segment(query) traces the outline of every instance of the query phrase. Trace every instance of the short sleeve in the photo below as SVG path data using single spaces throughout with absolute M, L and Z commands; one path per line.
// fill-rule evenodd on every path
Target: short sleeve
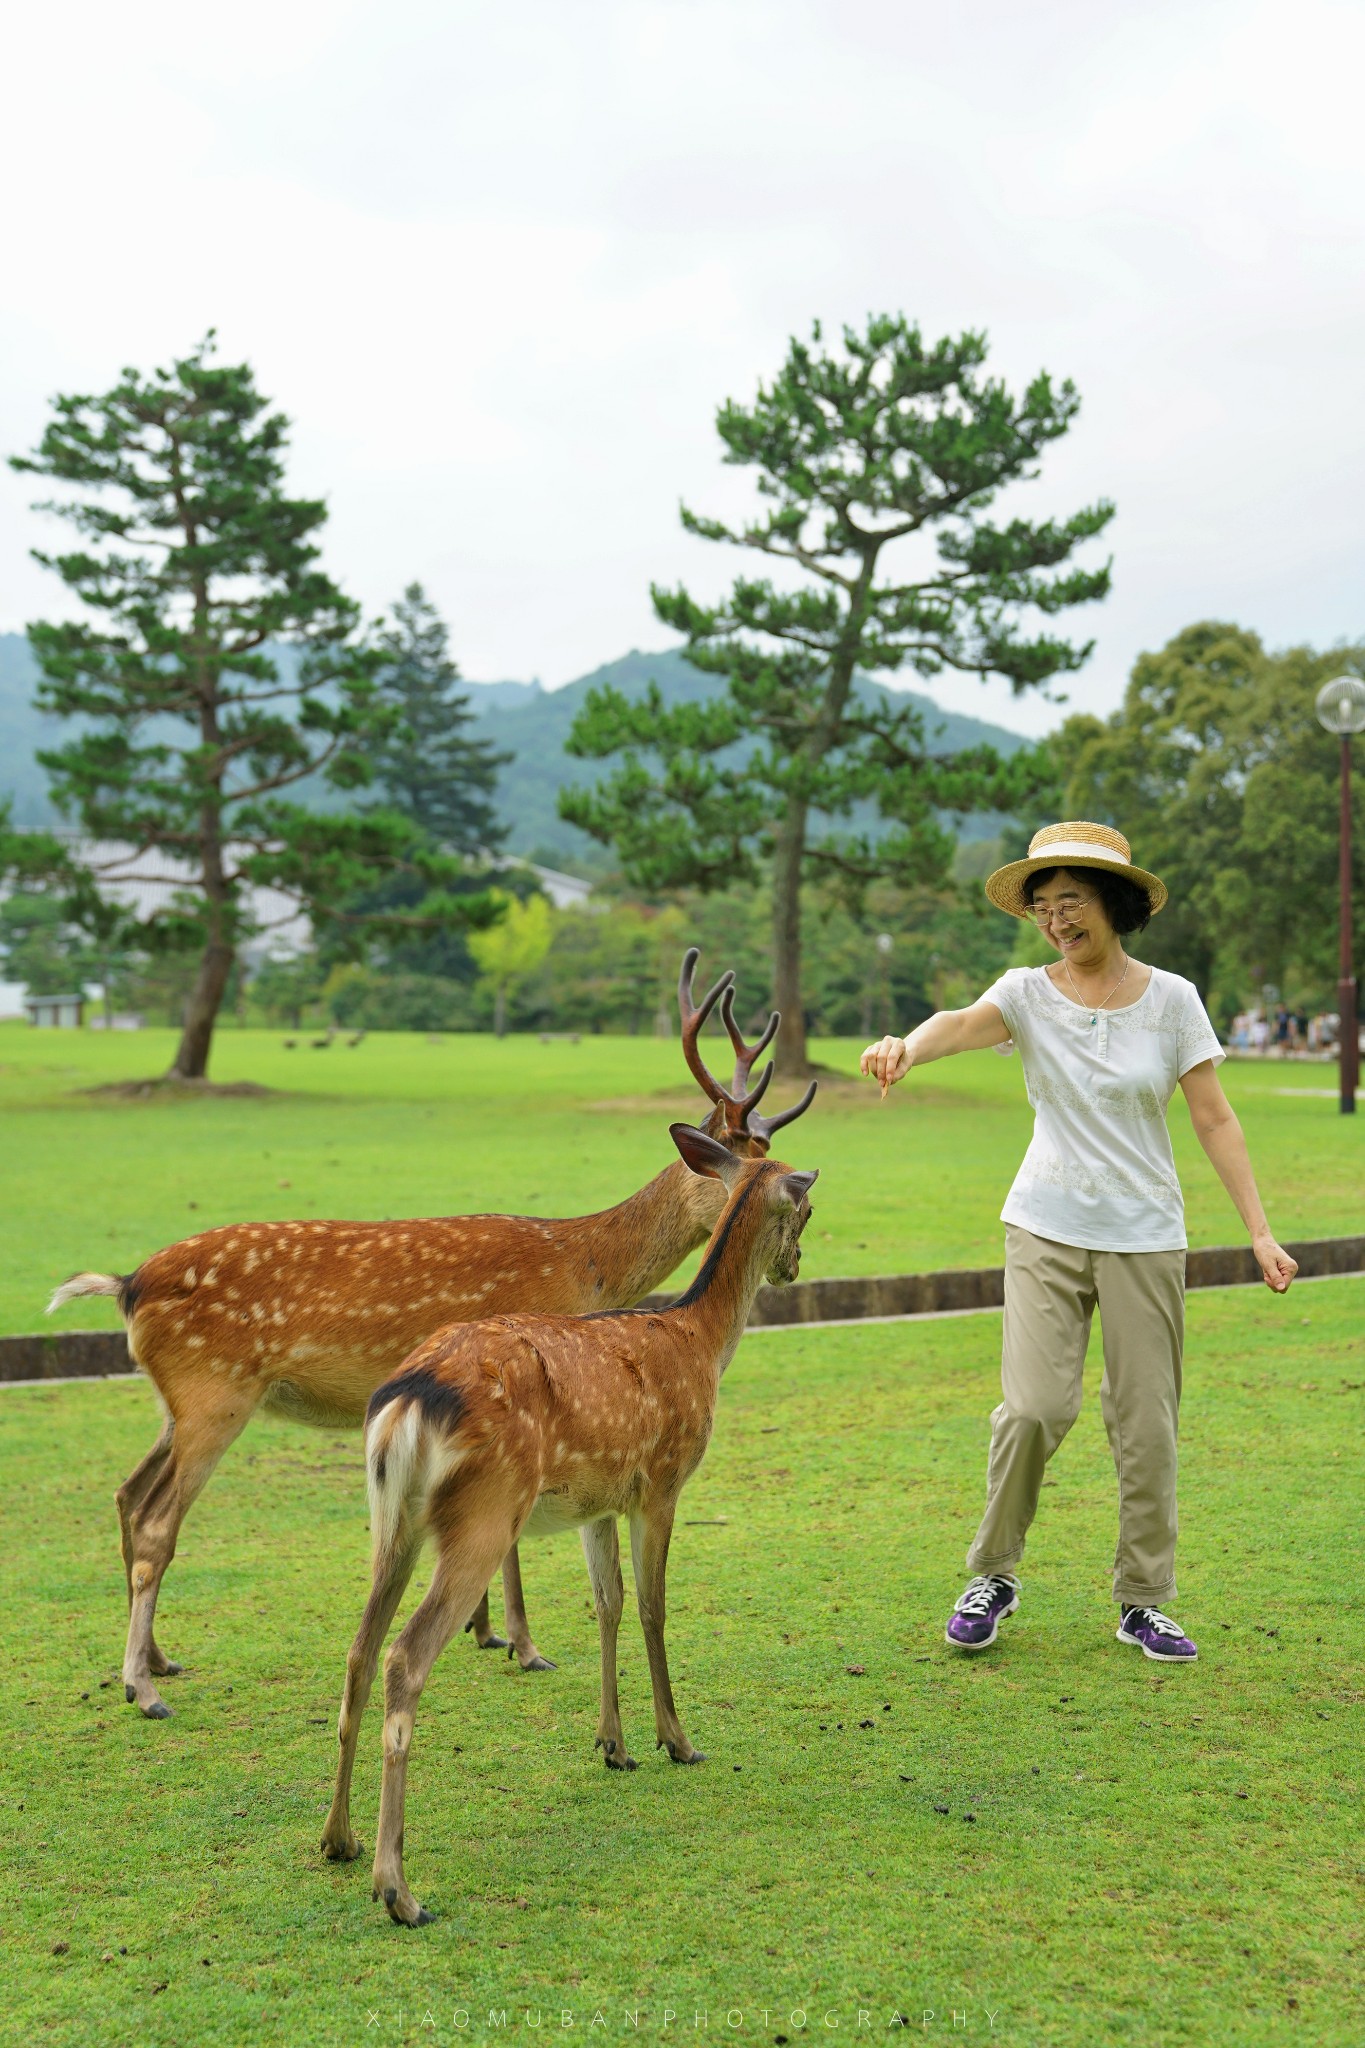
M 1181 990 L 1182 998 L 1177 1029 L 1177 1078 L 1181 1078 L 1195 1066 L 1205 1061 L 1220 1064 L 1226 1056 L 1197 990 L 1188 981 Z
M 1020 1013 L 1018 995 L 1017 970 L 1008 970 L 978 998 L 994 1004 L 1000 1011 L 1012 1039 L 1017 1038 Z

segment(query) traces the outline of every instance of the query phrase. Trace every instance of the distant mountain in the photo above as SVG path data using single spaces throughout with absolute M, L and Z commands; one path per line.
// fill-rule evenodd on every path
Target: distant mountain
M 630 697 L 642 695 L 650 681 L 656 682 L 666 705 L 711 696 L 724 687 L 720 679 L 695 670 L 678 651 L 632 652 L 553 692 L 534 684 L 468 685 L 479 734 L 515 756 L 499 777 L 499 803 L 512 828 L 509 845 L 514 852 L 537 848 L 565 859 L 599 861 L 600 849 L 556 815 L 556 794 L 568 783 L 589 783 L 600 778 L 606 764 L 565 754 L 563 742 L 590 689 L 611 684 Z M 987 742 L 1008 755 L 1027 743 L 1020 734 L 969 717 L 942 711 L 929 697 L 917 692 L 892 691 L 865 679 L 858 686 L 865 694 L 903 702 L 907 696 L 923 713 L 934 750 L 946 753 Z M 964 837 L 986 836 L 998 829 L 998 820 L 966 820 Z
M 563 742 L 590 689 L 610 684 L 635 697 L 654 680 L 667 704 L 708 697 L 723 687 L 720 680 L 692 668 L 675 649 L 651 654 L 636 650 L 557 690 L 515 681 L 465 684 L 477 722 L 474 732 L 514 757 L 499 775 L 499 811 L 509 826 L 509 851 L 555 856 L 576 866 L 601 867 L 603 851 L 556 815 L 556 795 L 567 783 L 596 781 L 607 764 L 567 756 Z M 0 795 L 12 798 L 14 822 L 27 827 L 56 823 L 43 771 L 34 758 L 37 749 L 52 745 L 65 723 L 40 715 L 31 704 L 37 671 L 25 637 L 4 633 L 0 637 Z M 868 695 L 912 701 L 924 715 L 934 751 L 950 752 L 988 742 L 1007 755 L 1026 743 L 1018 733 L 942 709 L 920 692 L 893 691 L 867 679 L 857 686 Z M 964 837 L 984 836 L 997 828 L 995 820 L 983 819 L 965 821 Z

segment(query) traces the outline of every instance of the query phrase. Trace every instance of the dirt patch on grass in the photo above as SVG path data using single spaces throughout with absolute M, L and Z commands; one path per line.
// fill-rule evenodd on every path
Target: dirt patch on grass
M 585 1103 L 582 1107 L 590 1113 L 634 1113 L 667 1114 L 674 1120 L 697 1121 L 708 1105 L 699 1093 L 690 1094 L 671 1087 L 652 1093 L 630 1095 Z
M 163 1101 L 266 1097 L 282 1092 L 248 1080 L 219 1085 L 206 1079 L 188 1079 L 170 1076 L 159 1076 L 144 1079 L 102 1084 L 77 1091 L 86 1096 L 135 1101 Z

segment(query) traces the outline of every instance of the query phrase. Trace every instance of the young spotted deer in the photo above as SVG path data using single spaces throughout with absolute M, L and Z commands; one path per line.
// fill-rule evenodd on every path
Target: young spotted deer
M 666 1565 L 677 1500 L 709 1443 L 720 1378 L 736 1349 L 761 1282 L 795 1280 L 815 1172 L 796 1172 L 772 1160 L 743 1160 L 702 1132 L 678 1123 L 670 1131 L 686 1166 L 723 1184 L 727 1197 L 696 1280 L 670 1307 L 570 1317 L 519 1313 L 439 1330 L 371 1400 L 365 1430 L 374 1571 L 371 1595 L 347 1661 L 336 1788 L 321 1848 L 330 1859 L 350 1860 L 361 1852 L 349 1820 L 349 1792 L 359 1731 L 383 1640 L 426 1537 L 437 1552 L 431 1587 L 386 1656 L 382 1791 L 373 1873 L 374 1892 L 397 1922 L 413 1926 L 430 1919 L 409 1890 L 403 1870 L 405 1783 L 418 1700 L 437 1656 L 466 1620 L 498 1559 L 521 1537 L 580 1528 L 599 1619 L 602 1705 L 596 1739 L 609 1769 L 634 1769 L 621 1727 L 615 1647 L 623 1601 L 616 1517 L 628 1515 L 637 1599 L 651 1675 L 657 1742 L 676 1763 L 701 1762 L 675 1711 L 664 1641 Z
M 717 1184 L 675 1160 L 646 1186 L 607 1212 L 566 1220 L 491 1215 L 406 1221 L 252 1223 L 215 1228 L 155 1254 L 128 1277 L 82 1273 L 56 1290 L 50 1308 L 86 1295 L 115 1295 L 126 1325 L 131 1356 L 154 1383 L 166 1416 L 161 1435 L 117 1493 L 129 1611 L 123 1678 L 126 1698 L 152 1719 L 170 1715 L 154 1681 L 182 1669 L 161 1651 L 152 1633 L 158 1594 L 186 1513 L 232 1442 L 260 1406 L 329 1428 L 361 1425 L 370 1395 L 432 1330 L 455 1321 L 521 1308 L 573 1315 L 632 1304 L 658 1286 L 708 1236 L 723 1201 Z M 772 1068 L 749 1090 L 750 1069 L 777 1027 L 774 1017 L 756 1045 L 746 1045 L 733 1020 L 733 973 L 725 973 L 698 1004 L 692 996 L 696 948 L 685 954 L 679 986 L 683 1049 L 689 1066 L 714 1105 L 701 1127 L 740 1158 L 764 1157 L 773 1132 L 807 1108 L 811 1091 L 791 1110 L 769 1119 L 756 1112 Z M 515 1550 L 502 1570 L 510 1651 L 525 1669 L 552 1669 L 530 1638 Z M 698 1047 L 700 1030 L 719 1000 L 735 1051 L 735 1080 L 727 1091 L 708 1073 Z M 504 1647 L 489 1625 L 486 1596 L 469 1619 L 481 1647 Z

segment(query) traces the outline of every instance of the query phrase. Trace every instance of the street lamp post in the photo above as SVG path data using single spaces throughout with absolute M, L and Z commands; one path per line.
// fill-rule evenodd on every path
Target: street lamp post
M 889 959 L 894 942 L 891 934 L 883 932 L 877 935 L 875 942 L 878 959 L 878 981 L 884 1032 L 889 1032 L 891 1028 L 889 989 Z
M 1350 736 L 1365 729 L 1365 680 L 1345 674 L 1323 685 L 1315 700 L 1317 716 L 1324 728 L 1341 736 L 1341 798 L 1339 852 L 1340 900 L 1340 943 L 1338 998 L 1341 1114 L 1354 1114 L 1359 1061 L 1357 985 L 1353 970 L 1352 936 L 1350 766 Z

